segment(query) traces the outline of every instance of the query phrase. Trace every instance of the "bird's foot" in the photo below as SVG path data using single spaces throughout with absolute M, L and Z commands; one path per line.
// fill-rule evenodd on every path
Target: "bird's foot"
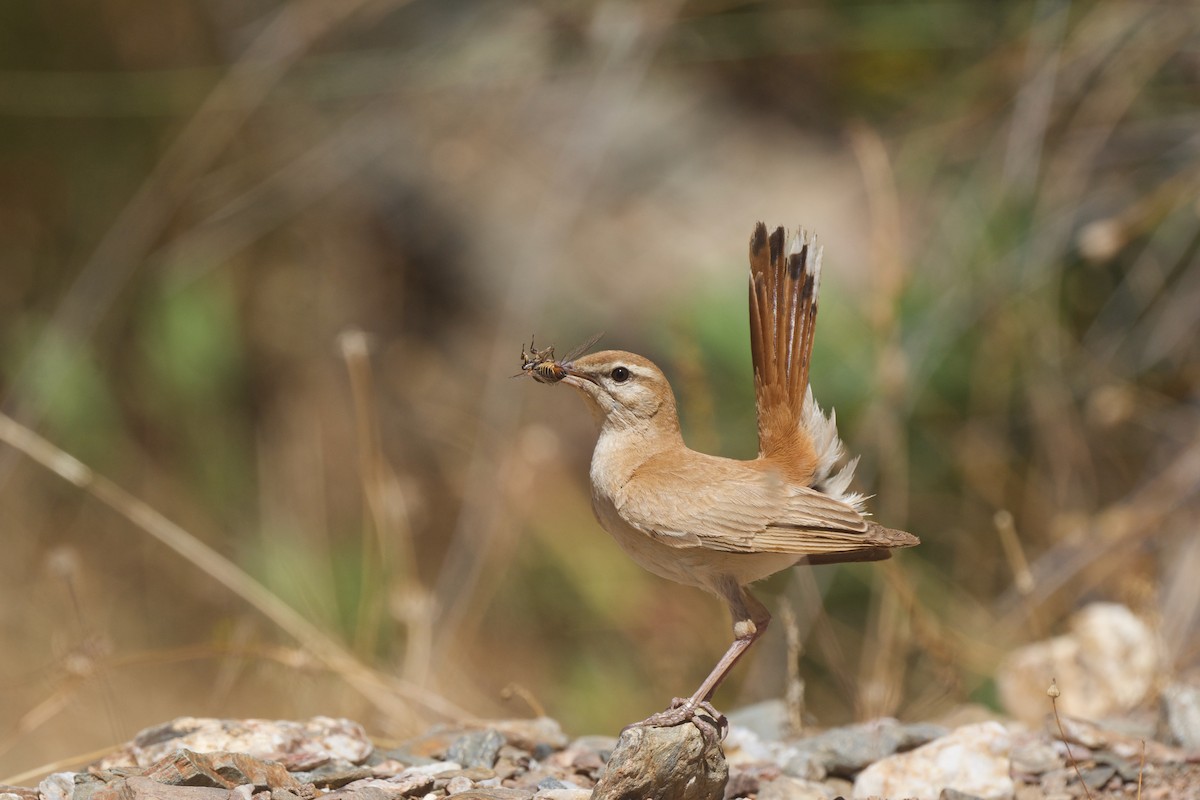
M 706 701 L 695 703 L 685 698 L 674 698 L 670 706 L 667 710 L 654 714 L 642 721 L 629 725 L 622 731 L 637 727 L 673 727 L 689 722 L 696 726 L 708 746 L 716 744 L 724 739 L 728 729 L 728 722 L 725 716 L 716 710 L 710 702 Z

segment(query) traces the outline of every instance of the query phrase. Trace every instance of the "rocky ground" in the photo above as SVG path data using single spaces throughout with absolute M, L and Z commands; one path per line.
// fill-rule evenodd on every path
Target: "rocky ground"
M 374 746 L 360 725 L 347 720 L 316 718 L 303 722 L 182 718 L 143 732 L 121 750 L 81 772 L 55 773 L 35 787 L 0 787 L 0 800 L 393 800 L 454 796 L 463 800 L 574 800 L 620 798 L 757 798 L 761 800 L 823 800 L 876 797 L 957 800 L 968 798 L 1144 798 L 1200 798 L 1200 748 L 1178 740 L 1192 733 L 1166 733 L 1167 743 L 1064 717 L 1062 735 L 1052 716 L 1041 729 L 993 720 L 949 728 L 931 724 L 905 724 L 888 719 L 794 736 L 782 736 L 783 707 L 771 702 L 733 714 L 725 739 L 706 738 L 692 723 L 674 728 L 633 728 L 621 736 L 568 737 L 553 719 L 491 721 L 436 728 L 393 749 Z M 1200 690 L 1183 702 L 1197 703 Z

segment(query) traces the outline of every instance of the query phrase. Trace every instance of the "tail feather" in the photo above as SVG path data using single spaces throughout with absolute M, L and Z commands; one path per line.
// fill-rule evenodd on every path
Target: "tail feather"
M 750 321 L 761 456 L 775 459 L 789 467 L 789 477 L 808 484 L 817 470 L 818 455 L 811 431 L 807 431 L 805 408 L 818 302 L 821 251 L 804 231 L 797 232 L 785 250 L 785 232 L 781 226 L 769 234 L 761 221 L 756 226 L 750 242 Z

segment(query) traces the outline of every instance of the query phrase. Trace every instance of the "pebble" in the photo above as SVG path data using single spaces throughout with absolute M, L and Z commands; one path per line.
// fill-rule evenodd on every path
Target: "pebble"
M 469 767 L 485 767 L 489 769 L 495 765 L 501 748 L 506 742 L 505 736 L 497 730 L 481 730 L 467 733 L 455 739 L 448 749 L 447 758 Z
M 799 751 L 813 753 L 829 775 L 851 777 L 867 766 L 903 749 L 909 749 L 946 733 L 945 729 L 933 725 L 905 726 L 894 719 L 884 718 L 875 721 L 834 729 L 792 743 Z
M 453 795 L 460 794 L 474 788 L 475 784 L 471 779 L 461 775 L 450 779 L 445 787 L 448 794 Z
M 0 800 L 446 800 L 602 800 L 653 797 L 663 800 L 828 800 L 871 796 L 928 800 L 1079 800 L 1083 788 L 1066 761 L 1056 725 L 1012 733 L 997 721 L 963 725 L 950 732 L 937 725 L 902 723 L 889 719 L 841 727 L 800 738 L 771 739 L 760 734 L 766 728 L 732 725 L 723 746 L 705 740 L 694 726 L 632 729 L 621 738 L 588 735 L 568 740 L 555 722 L 542 719 L 436 728 L 391 750 L 360 750 L 364 760 L 356 763 L 332 755 L 333 749 L 298 741 L 286 747 L 281 764 L 238 753 L 171 751 L 158 762 L 142 766 L 113 763 L 93 765 L 87 773 L 55 773 L 34 789 L 0 785 Z M 1118 722 L 1089 722 L 1063 716 L 1064 734 L 1094 796 L 1116 793 L 1132 797 L 1140 778 L 1145 778 L 1142 800 L 1165 800 L 1192 795 L 1195 770 L 1187 750 L 1146 739 L 1144 771 L 1141 764 L 1142 739 L 1121 731 Z M 138 734 L 142 752 L 205 728 L 217 742 L 215 730 L 187 719 Z M 239 736 L 239 726 L 226 719 L 219 727 L 220 735 Z M 281 731 L 270 724 L 252 720 L 240 727 Z M 316 737 L 328 743 L 330 730 L 314 727 Z M 769 703 L 754 713 L 771 714 Z
M 53 773 L 42 780 L 38 786 L 38 794 L 42 800 L 72 800 L 75 784 L 74 773 L 66 772 Z
M 1044 740 L 1035 738 L 1015 745 L 1011 751 L 1010 758 L 1014 772 L 1035 776 L 1041 775 L 1064 766 L 1064 761 L 1054 745 Z
M 1010 774 L 1011 736 L 1002 724 L 986 722 L 962 727 L 950 734 L 909 752 L 887 757 L 869 766 L 858 775 L 854 785 L 854 798 L 865 798 L 870 796 L 914 798 L 921 800 L 938 800 L 942 790 L 948 788 L 987 800 L 1008 800 L 1014 796 L 1015 786 Z

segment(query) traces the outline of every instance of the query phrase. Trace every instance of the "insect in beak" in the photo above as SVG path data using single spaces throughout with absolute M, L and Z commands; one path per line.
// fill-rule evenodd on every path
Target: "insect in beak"
M 550 384 L 560 382 L 569 375 L 588 380 L 592 378 L 572 370 L 569 365 L 573 360 L 592 347 L 602 334 L 596 334 L 574 349 L 561 361 L 556 360 L 553 346 L 537 350 L 532 335 L 528 351 L 523 345 L 521 355 L 521 372 L 511 377 L 517 377 L 527 374 L 539 383 Z

